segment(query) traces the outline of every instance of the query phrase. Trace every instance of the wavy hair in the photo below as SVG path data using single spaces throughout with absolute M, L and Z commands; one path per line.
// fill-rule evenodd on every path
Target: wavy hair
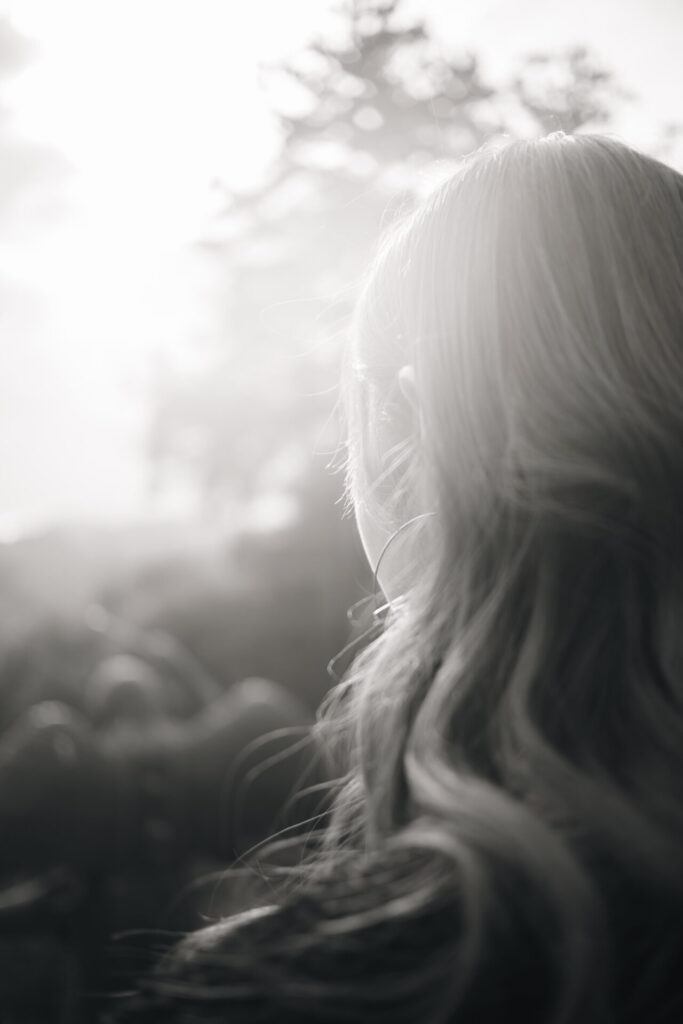
M 683 1012 L 674 973 L 681 962 L 683 786 L 683 178 L 674 170 L 608 137 L 555 135 L 476 154 L 386 239 L 372 268 L 357 309 L 346 372 L 350 495 L 390 527 L 406 520 L 419 479 L 433 511 L 409 588 L 389 614 L 388 623 L 326 702 L 318 728 L 341 776 L 320 848 L 276 908 L 214 934 L 156 980 L 158 997 L 194 1000 L 212 1020 L 228 1002 L 236 1020 L 447 1022 L 521 1019 L 532 1021 L 672 1021 Z M 398 410 L 396 374 L 406 362 L 414 364 L 421 429 L 407 431 Z

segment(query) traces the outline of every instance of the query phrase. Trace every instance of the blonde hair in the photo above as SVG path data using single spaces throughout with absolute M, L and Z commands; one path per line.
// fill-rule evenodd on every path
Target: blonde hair
M 668 167 L 605 137 L 554 135 L 475 156 L 384 243 L 360 301 L 347 373 L 350 491 L 398 526 L 421 461 L 427 467 L 429 492 L 438 516 L 428 524 L 435 546 L 430 566 L 421 568 L 407 603 L 331 703 L 344 712 L 351 761 L 362 776 L 361 796 L 338 805 L 340 816 L 362 818 L 377 843 L 393 836 L 450 854 L 466 878 L 482 942 L 487 903 L 502 865 L 552 910 L 562 950 L 556 1019 L 570 1019 L 590 983 L 605 987 L 594 966 L 609 960 L 609 901 L 597 885 L 592 862 L 608 862 L 648 888 L 681 896 L 683 725 L 683 233 L 683 178 Z M 376 430 L 391 432 L 397 369 L 412 362 L 424 424 L 421 439 L 391 446 L 389 466 L 382 464 Z
M 675 171 L 606 137 L 555 135 L 476 155 L 386 239 L 359 302 L 346 373 L 350 490 L 386 523 L 399 527 L 419 475 L 437 515 L 428 522 L 433 552 L 386 625 L 328 700 L 318 728 L 339 760 L 340 782 L 321 852 L 275 916 L 259 918 L 257 933 L 242 932 L 238 977 L 267 1019 L 298 1020 L 482 1021 L 524 1011 L 528 1021 L 653 1019 L 681 956 L 683 692 L 683 179 Z M 404 363 L 414 363 L 423 430 L 402 436 L 395 374 Z M 225 982 L 233 939 L 212 962 Z M 207 980 L 207 962 L 201 960 L 194 976 Z

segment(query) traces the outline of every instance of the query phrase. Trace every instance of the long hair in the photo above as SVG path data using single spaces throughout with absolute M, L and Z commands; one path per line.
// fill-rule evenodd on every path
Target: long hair
M 369 274 L 357 311 L 346 370 L 350 492 L 377 518 L 396 527 L 406 518 L 418 479 L 432 511 L 407 592 L 390 613 L 386 627 L 327 700 L 318 729 L 338 760 L 340 781 L 322 844 L 301 881 L 272 913 L 261 915 L 195 954 L 183 975 L 159 980 L 159 991 L 189 998 L 201 980 L 206 1014 L 224 998 L 250 1020 L 441 1022 L 516 1019 L 546 1021 L 674 1020 L 682 1011 L 664 1003 L 681 956 L 683 789 L 683 178 L 672 169 L 606 137 L 554 135 L 477 154 L 387 238 Z M 405 362 L 415 365 L 420 427 L 406 432 L 396 392 L 396 373 Z

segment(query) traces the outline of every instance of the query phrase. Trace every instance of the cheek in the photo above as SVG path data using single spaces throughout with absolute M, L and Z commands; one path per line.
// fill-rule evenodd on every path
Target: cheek
M 373 573 L 388 537 L 387 533 L 379 527 L 377 523 L 360 503 L 355 508 L 355 516 L 358 530 L 365 554 L 371 569 Z
M 411 581 L 406 578 L 410 569 L 410 555 L 406 549 L 404 536 L 398 535 L 396 530 L 383 529 L 365 509 L 356 507 L 356 519 L 360 536 L 367 559 L 373 574 L 377 572 L 377 582 L 387 601 L 393 601 L 404 593 L 406 584 Z

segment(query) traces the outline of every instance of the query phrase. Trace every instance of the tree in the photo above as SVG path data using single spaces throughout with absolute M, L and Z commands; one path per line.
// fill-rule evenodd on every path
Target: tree
M 0 103 L 0 164 L 2 171 L 0 182 L 0 222 L 5 230 L 21 220 L 22 228 L 34 214 L 40 216 L 60 208 L 63 201 L 61 189 L 67 169 L 66 161 L 51 148 L 27 141 L 12 126 L 9 111 Z M 0 19 L 0 87 L 29 63 L 32 55 L 32 46 L 6 19 Z
M 553 56 L 531 55 L 506 87 L 496 90 L 483 79 L 476 57 L 449 53 L 439 46 L 422 21 L 405 22 L 398 0 L 356 0 L 340 7 L 337 39 L 318 39 L 285 66 L 268 69 L 266 78 L 281 134 L 280 150 L 264 181 L 249 192 L 227 193 L 218 242 L 206 243 L 205 252 L 223 265 L 227 296 L 217 328 L 222 340 L 206 372 L 189 379 L 169 379 L 157 406 L 152 435 L 152 457 L 188 471 L 209 496 L 252 493 L 268 487 L 271 468 L 288 454 L 334 446 L 333 420 L 340 344 L 360 275 L 381 228 L 433 181 L 434 171 L 444 176 L 462 154 L 500 136 L 576 129 L 606 121 L 617 90 L 611 76 L 581 48 Z

